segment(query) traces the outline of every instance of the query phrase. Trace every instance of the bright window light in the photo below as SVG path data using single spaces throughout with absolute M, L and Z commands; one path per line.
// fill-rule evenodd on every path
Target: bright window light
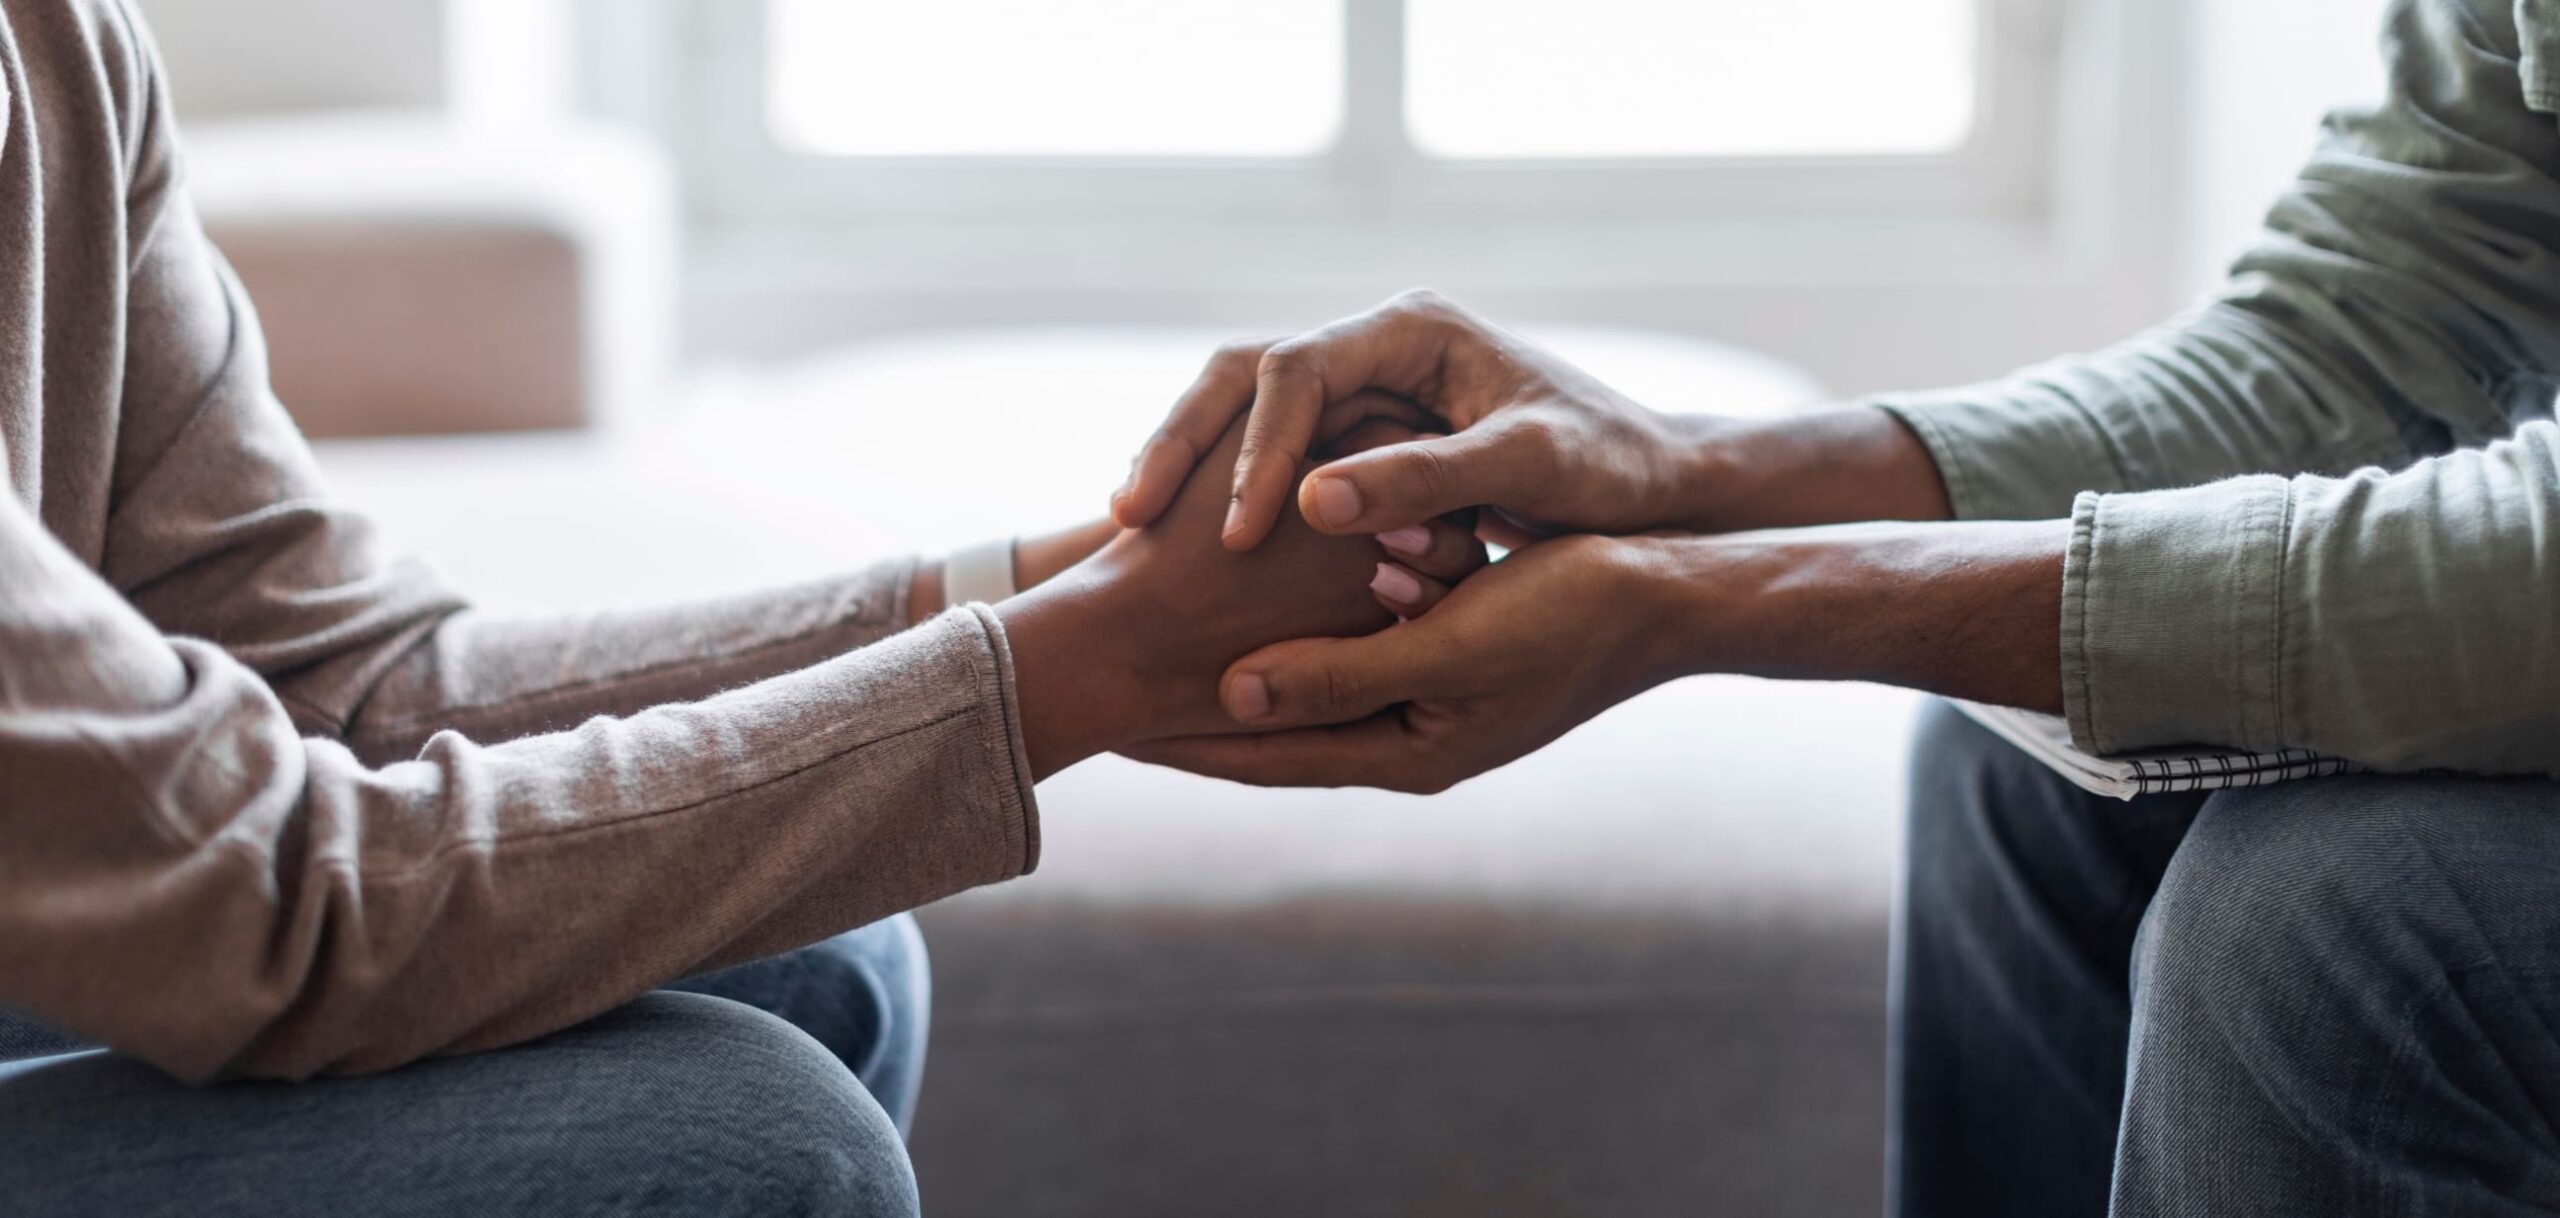
M 1975 119 L 1975 0 L 1407 0 L 1407 124 L 1414 142 L 1427 156 L 1486 159 L 1924 154 L 1954 150 L 1966 140 Z
M 842 156 L 1295 156 L 1321 152 L 1342 123 L 1342 0 L 768 0 L 768 105 L 773 135 L 792 151 Z

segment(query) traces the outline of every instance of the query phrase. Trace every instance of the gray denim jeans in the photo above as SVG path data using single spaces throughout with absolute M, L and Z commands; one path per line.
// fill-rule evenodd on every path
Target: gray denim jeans
M 1888 1187 L 1891 1211 L 1903 1215 L 2519 1215 L 2560 1209 L 2560 783 L 2363 776 L 2125 803 L 2080 793 L 1953 710 L 1939 704 L 1926 713 L 1913 763 L 1907 870 L 1895 931 Z
M 578 1215 L 641 1212 L 698 1215 L 914 1215 L 919 1204 L 901 1136 L 921 1074 L 930 1001 L 928 964 L 913 920 L 903 915 L 783 956 L 692 979 L 560 1033 L 509 1049 L 426 1061 L 366 1078 L 188 1087 L 150 1067 L 103 1051 L 78 1049 L 31 1025 L 1 1017 L 0 1075 L 0 1212 L 39 1218 L 61 1215 Z

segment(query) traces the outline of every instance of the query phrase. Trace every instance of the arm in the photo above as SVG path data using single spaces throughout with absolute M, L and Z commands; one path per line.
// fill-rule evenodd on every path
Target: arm
M 2032 369 L 2003 383 L 1943 393 L 1877 399 L 1926 439 L 1959 516 L 2033 518 L 2067 515 L 2077 494 L 2188 486 L 2243 474 L 2338 474 L 2488 442 L 2549 411 L 2560 375 L 2560 125 L 2520 72 L 2518 12 L 2546 8 L 2500 0 L 2418 0 L 2395 5 L 2384 38 L 2390 92 L 2378 109 L 2332 116 L 2323 143 L 2216 298 L 2162 329 L 2102 354 Z
M 1276 637 L 1363 632 L 1388 620 L 1362 587 L 1376 554 L 1370 546 L 1292 529 L 1252 555 L 1229 555 L 1212 540 L 1223 498 L 1204 488 L 1160 528 L 1122 537 L 1090 561 L 999 608 L 958 610 L 891 639 L 721 696 L 490 746 L 442 732 L 413 761 L 372 769 L 333 740 L 304 738 L 268 684 L 217 645 L 162 636 L 49 535 L 11 494 L 0 499 L 0 735 L 0 1001 L 190 1077 L 358 1072 L 525 1039 L 589 1016 L 678 975 L 792 946 L 1032 866 L 1039 841 L 1029 784 L 1090 754 L 1165 733 L 1219 730 L 1213 678 L 1232 658 Z
M 216 645 L 162 636 L 60 547 L 8 496 L 0 515 L 0 748 L 0 968 L 7 1004 L 190 1077 L 365 1072 L 434 1053 L 508 1044 L 587 1017 L 680 974 L 796 945 L 1032 866 L 1038 834 L 1004 631 L 985 612 L 957 613 L 877 646 L 720 697 L 488 747 L 449 733 L 431 739 L 415 761 L 372 770 L 332 740 L 304 738 L 269 686 Z
M 1272 735 L 1152 743 L 1137 756 L 1248 782 L 1437 790 L 1520 757 L 1634 693 L 1679 676 L 1715 671 L 1783 678 L 1870 680 L 2067 715 L 2081 746 L 2106 754 L 2180 743 L 2306 748 L 2392 770 L 2443 768 L 2490 774 L 2560 774 L 2560 584 L 2552 580 L 2549 538 L 2560 534 L 2560 424 L 2528 423 L 2512 439 L 2435 458 L 2398 473 L 2244 478 L 2197 489 L 2082 497 L 2072 521 L 1877 523 L 1713 535 L 1571 536 L 1538 542 L 1449 589 L 1427 613 L 1371 638 L 1284 642 L 1238 661 L 1221 688 L 1231 715 Z
M 191 1077 L 366 1072 L 430 1054 L 496 1046 L 558 1029 L 681 974 L 790 947 L 1033 866 L 1039 841 L 1030 784 L 1094 752 L 1170 731 L 1215 730 L 1214 674 L 1235 657 L 1274 638 L 1367 630 L 1388 620 L 1362 589 L 1375 549 L 1299 530 L 1252 556 L 1226 555 L 1211 539 L 1220 502 L 1185 500 L 1166 528 L 1120 539 L 1092 562 L 1002 607 L 957 610 L 893 637 L 724 693 L 493 744 L 438 731 L 401 763 L 373 767 L 325 731 L 371 707 L 336 704 L 449 620 L 456 606 L 423 571 L 376 548 L 364 521 L 318 495 L 301 444 L 267 392 L 254 322 L 186 211 L 150 84 L 115 129 L 135 133 L 134 178 L 108 197 L 133 200 L 130 282 L 107 276 L 89 291 L 129 290 L 129 315 L 63 349 L 124 362 L 113 515 L 86 561 L 29 510 L 38 488 L 13 483 L 0 498 L 0 987 L 0 1003 Z M 125 268 L 128 246 L 112 207 L 47 208 L 65 221 L 62 248 Z M 806 598 L 821 623 L 865 616 L 824 591 Z M 152 616 L 199 636 L 170 637 Z
M 897 560 L 834 579 L 686 605 L 582 615 L 506 618 L 463 610 L 386 639 L 378 649 L 359 648 L 278 677 L 280 695 L 305 707 L 354 707 L 350 715 L 321 715 L 322 730 L 345 739 L 361 758 L 378 763 L 409 758 L 436 732 L 454 731 L 486 744 L 570 727 L 598 715 L 630 715 L 653 706 L 702 698 L 806 667 L 882 640 L 944 610 L 941 563 Z M 1015 584 L 1029 590 L 1096 552 L 1117 530 L 1096 524 L 1020 539 L 1015 548 Z

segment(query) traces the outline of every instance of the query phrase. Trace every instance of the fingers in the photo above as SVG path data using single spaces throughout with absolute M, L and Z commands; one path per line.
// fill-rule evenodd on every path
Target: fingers
M 1553 465 L 1536 447 L 1538 437 L 1526 430 L 1493 421 L 1452 435 L 1370 450 L 1333 461 L 1311 472 L 1299 489 L 1299 508 L 1312 526 L 1326 533 L 1387 532 L 1471 507 L 1517 500 L 1536 491 L 1543 473 Z
M 1369 587 L 1379 602 L 1402 619 L 1411 619 L 1427 612 L 1449 593 L 1450 585 L 1395 563 L 1379 563 Z
M 1324 408 L 1313 437 L 1318 451 L 1328 459 L 1411 440 L 1426 434 L 1443 434 L 1447 428 L 1438 418 L 1404 397 L 1375 390 L 1363 390 Z
M 1450 520 L 1434 520 L 1377 534 L 1377 541 L 1397 562 L 1417 573 L 1448 584 L 1461 580 L 1483 566 L 1487 560 L 1485 547 L 1466 525 Z
M 1361 718 L 1398 703 L 1430 695 L 1449 683 L 1442 642 L 1419 621 L 1358 638 L 1297 640 L 1271 645 L 1231 664 L 1220 685 L 1220 702 L 1232 719 L 1256 729 L 1342 723 Z
M 1428 747 L 1410 731 L 1401 715 L 1386 713 L 1343 724 L 1250 735 L 1190 737 L 1156 741 L 1122 750 L 1136 760 L 1257 786 L 1329 787 L 1361 786 L 1426 795 L 1448 788 L 1451 768 L 1430 758 Z
M 1327 404 L 1367 388 L 1411 398 L 1433 381 L 1460 322 L 1454 308 L 1425 293 L 1403 295 L 1378 309 L 1275 345 L 1263 354 L 1256 372 L 1253 401 L 1234 483 L 1233 502 L 1223 538 L 1229 550 L 1249 550 L 1264 538 L 1286 506 L 1289 492 Z
M 1127 482 L 1111 499 L 1111 517 L 1124 528 L 1142 527 L 1157 518 L 1172 503 L 1202 455 L 1213 448 L 1235 416 L 1252 404 L 1256 369 L 1275 339 L 1231 343 L 1215 352 L 1193 384 L 1179 397 L 1166 420 L 1141 448 Z

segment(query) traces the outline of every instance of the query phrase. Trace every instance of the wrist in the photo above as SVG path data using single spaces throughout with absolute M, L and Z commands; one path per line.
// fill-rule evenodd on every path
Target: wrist
M 1640 539 L 1653 549 L 1650 603 L 1663 650 L 1660 662 L 1676 674 L 1723 672 L 1780 678 L 1870 680 L 1954 696 L 2048 711 L 2060 706 L 2060 611 L 2063 562 L 2069 539 L 2068 521 L 1959 523 L 1873 523 L 1713 536 Z
M 1095 754 L 1111 751 L 1157 735 L 1151 691 L 1125 641 L 1135 636 L 1131 606 L 1123 604 L 1123 583 L 1099 566 L 1089 563 L 992 607 L 1005 627 L 1014 665 L 1016 694 L 1026 750 L 1036 778 L 1044 778 Z
M 1871 407 L 1848 407 L 1764 420 L 1737 420 L 1715 416 L 1679 416 L 1672 419 L 1672 459 L 1679 488 L 1662 515 L 1666 526 L 1703 533 L 1798 527 L 1876 520 L 1945 520 L 1951 515 L 1944 487 L 1926 447 L 1893 415 Z

